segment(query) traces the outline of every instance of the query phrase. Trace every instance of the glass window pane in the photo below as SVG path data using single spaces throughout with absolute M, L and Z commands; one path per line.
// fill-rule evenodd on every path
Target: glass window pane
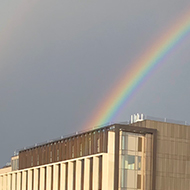
M 121 155 L 121 168 L 126 169 L 134 170 L 135 168 L 135 156 L 131 155 Z
M 128 156 L 128 169 L 130 169 L 134 170 L 135 168 L 135 156 L 129 155 Z
M 142 152 L 142 137 L 138 137 L 138 151 L 141 152 Z
M 138 156 L 138 170 L 141 170 L 141 158 L 142 157 Z

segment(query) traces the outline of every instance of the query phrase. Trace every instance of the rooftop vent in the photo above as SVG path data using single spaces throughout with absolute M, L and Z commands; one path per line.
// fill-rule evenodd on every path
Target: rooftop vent
M 142 114 L 136 113 L 138 114 L 135 114 L 131 115 L 131 119 L 130 123 L 135 123 L 139 121 L 143 121 L 144 119 L 144 115 Z

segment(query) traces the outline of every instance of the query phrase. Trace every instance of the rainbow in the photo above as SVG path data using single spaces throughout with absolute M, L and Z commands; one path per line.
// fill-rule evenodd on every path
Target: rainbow
M 122 107 L 126 106 L 129 101 L 140 87 L 153 72 L 159 66 L 167 63 L 163 61 L 181 41 L 182 42 L 185 37 L 190 33 L 190 14 L 188 13 L 182 17 L 166 32 L 151 46 L 147 50 L 137 61 L 132 64 L 133 66 L 129 69 L 127 71 L 121 78 L 117 84 L 112 89 L 108 94 L 105 99 L 101 102 L 90 119 L 84 126 L 85 128 L 101 126 L 112 121 L 120 111 L 121 111 Z

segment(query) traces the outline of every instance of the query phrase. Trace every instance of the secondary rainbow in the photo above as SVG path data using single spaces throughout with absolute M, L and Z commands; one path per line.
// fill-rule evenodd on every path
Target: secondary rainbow
M 154 44 L 147 49 L 146 53 L 143 54 L 140 59 L 133 63 L 133 65 L 125 74 L 116 85 L 112 89 L 108 94 L 105 99 L 101 102 L 88 122 L 83 126 L 86 128 L 99 126 L 107 123 L 111 122 L 114 118 L 119 112 L 123 106 L 126 106 L 130 99 L 137 90 L 150 75 L 157 67 L 168 62 L 164 62 L 164 58 L 170 54 L 175 47 L 190 33 L 190 14 L 188 13 L 181 18 L 167 31 L 163 34 L 161 38 L 157 40 Z

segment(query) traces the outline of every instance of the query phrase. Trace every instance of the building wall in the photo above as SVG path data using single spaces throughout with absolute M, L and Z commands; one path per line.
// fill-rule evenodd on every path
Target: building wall
M 157 169 L 156 176 L 156 190 L 174 190 L 189 189 L 190 185 L 190 126 L 163 122 L 147 120 L 135 123 L 132 125 L 138 126 L 157 129 L 158 130 L 157 147 L 157 157 L 156 164 L 157 162 L 156 171 Z M 147 140 L 148 144 L 145 146 L 149 146 L 152 144 Z
M 113 189 L 114 181 L 114 155 L 115 151 L 114 146 L 114 141 L 115 137 L 114 132 L 110 131 L 108 133 L 108 144 L 109 144 L 107 153 L 100 153 L 82 157 L 78 158 L 70 159 L 65 161 L 61 161 L 45 165 L 41 165 L 36 167 L 32 167 L 6 173 L 0 175 L 0 190 L 109 190 Z
M 40 146 L 33 147 L 29 149 L 23 150 L 19 152 L 19 169 L 23 169 L 36 166 L 62 161 L 70 159 L 77 158 L 94 154 L 101 153 L 106 153 L 107 151 L 107 147 L 108 131 L 105 129 L 98 129 L 100 130 L 95 130 L 90 132 L 77 135 L 57 141 L 48 143 Z

